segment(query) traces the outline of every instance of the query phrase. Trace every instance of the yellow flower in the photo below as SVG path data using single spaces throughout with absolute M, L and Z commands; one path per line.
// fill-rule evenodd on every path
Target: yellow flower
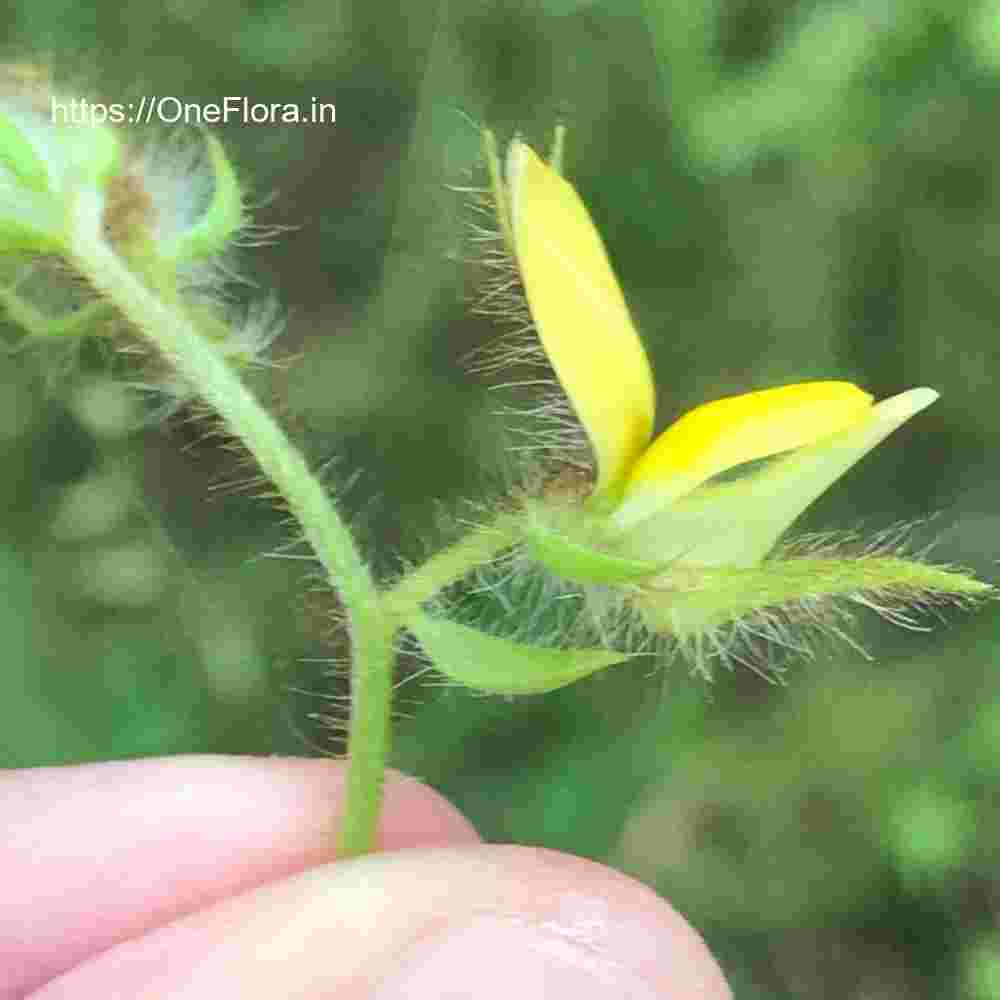
M 780 668 L 782 650 L 808 652 L 810 634 L 825 628 L 838 636 L 853 604 L 880 610 L 889 619 L 902 622 L 921 602 L 973 601 L 991 594 L 991 587 L 952 567 L 936 567 L 909 557 L 899 544 L 854 546 L 844 539 L 772 548 L 787 528 L 814 499 L 890 432 L 938 397 L 932 389 L 913 389 L 879 403 L 850 382 L 805 382 L 717 400 L 688 412 L 654 439 L 654 389 L 650 366 L 599 236 L 584 205 L 570 184 L 521 142 L 512 143 L 504 181 L 491 132 L 484 137 L 500 228 L 518 266 L 541 343 L 589 439 L 597 466 L 594 490 L 584 500 L 574 476 L 559 477 L 495 521 L 490 544 L 526 552 L 532 560 L 504 559 L 478 583 L 471 600 L 416 612 L 406 622 L 444 675 L 475 688 L 509 694 L 550 691 L 611 665 L 634 652 L 669 650 L 684 653 L 697 673 L 710 677 L 713 663 L 744 662 L 766 675 Z M 720 483 L 719 474 L 765 457 L 770 463 Z M 547 582 L 539 588 L 539 564 Z
M 934 401 L 938 393 L 928 388 L 915 388 L 874 405 L 871 395 L 842 380 L 806 382 L 716 400 L 691 410 L 653 439 L 655 393 L 650 366 L 600 237 L 575 189 L 526 145 L 515 140 L 508 154 L 506 190 L 499 192 L 532 317 L 544 349 L 591 443 L 598 474 L 590 508 L 607 516 L 619 540 L 619 553 L 645 559 L 676 560 L 703 565 L 753 565 L 765 556 L 792 521 L 835 480 L 902 423 Z M 788 452 L 761 471 L 731 483 L 711 484 L 712 478 L 743 463 Z

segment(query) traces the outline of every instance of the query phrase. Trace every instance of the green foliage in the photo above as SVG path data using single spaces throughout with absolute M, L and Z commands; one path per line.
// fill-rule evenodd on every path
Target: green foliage
M 422 612 L 407 623 L 418 638 L 432 665 L 451 680 L 476 690 L 494 694 L 539 694 L 558 689 L 622 661 L 623 654 L 601 649 L 566 649 L 535 647 L 493 635 Z
M 393 551 L 415 560 L 438 537 L 440 509 L 504 479 L 493 398 L 460 372 L 457 359 L 494 331 L 466 316 L 457 201 L 444 184 L 469 184 L 478 134 L 464 114 L 545 146 L 556 116 L 567 121 L 566 168 L 593 207 L 657 371 L 664 420 L 707 398 L 813 377 L 851 378 L 882 397 L 914 383 L 935 386 L 942 401 L 821 500 L 802 527 L 887 523 L 942 512 L 916 534 L 942 561 L 963 564 L 990 580 L 1000 557 L 997 386 L 1000 375 L 995 270 L 1000 212 L 995 4 L 776 2 L 454 4 L 443 27 L 434 4 L 402 8 L 382 0 L 255 5 L 239 0 L 132 7 L 21 0 L 11 8 L 8 37 L 17 57 L 46 50 L 77 88 L 88 67 L 101 68 L 90 97 L 169 93 L 193 102 L 235 93 L 337 101 L 337 126 L 224 128 L 219 132 L 267 226 L 293 226 L 255 264 L 295 307 L 288 343 L 309 360 L 274 379 L 281 404 L 317 462 L 327 461 L 377 567 L 394 574 Z M 819 651 L 780 688 L 738 671 L 707 689 L 678 670 L 646 677 L 646 664 L 628 664 L 566 690 L 510 701 L 406 683 L 395 763 L 441 786 L 489 837 L 539 843 L 610 860 L 654 884 L 702 928 L 743 997 L 991 998 L 997 995 L 998 762 L 997 613 L 988 609 L 974 620 L 943 610 L 947 628 L 898 635 L 862 613 L 861 641 L 875 662 L 842 645 Z M 3 762 L 24 765 L 184 751 L 305 752 L 312 719 L 335 683 L 295 661 L 326 656 L 330 608 L 302 601 L 301 563 L 258 558 L 287 539 L 269 506 L 209 489 L 242 476 L 196 424 L 130 434 L 105 386 L 106 356 L 87 346 L 63 357 L 67 375 L 49 386 L 38 355 L 22 352 L 0 363 L 3 669 L 0 673 Z M 161 569 L 140 594 L 134 562 L 100 556 L 142 549 Z M 307 685 L 301 716 L 288 723 L 289 688 Z

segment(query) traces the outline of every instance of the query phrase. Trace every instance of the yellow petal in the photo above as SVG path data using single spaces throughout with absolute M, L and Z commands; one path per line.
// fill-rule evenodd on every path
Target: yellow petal
M 807 445 L 853 425 L 869 412 L 873 397 L 849 382 L 826 381 L 801 383 L 724 398 L 700 406 L 682 416 L 655 440 L 629 473 L 624 501 L 615 518 L 623 525 L 635 523 L 719 473 L 743 463 Z
M 525 145 L 516 141 L 510 147 L 507 168 L 514 247 L 530 310 L 546 353 L 592 444 L 598 464 L 597 493 L 622 482 L 626 473 L 648 443 L 653 426 L 654 388 L 649 364 L 601 240 L 580 197 L 572 186 Z
M 785 456 L 769 467 L 734 482 L 705 486 L 635 525 L 623 536 L 620 554 L 630 557 L 704 566 L 750 567 L 763 560 L 790 526 L 830 486 L 902 424 L 935 401 L 939 394 L 928 387 L 915 388 L 878 403 L 850 427 Z

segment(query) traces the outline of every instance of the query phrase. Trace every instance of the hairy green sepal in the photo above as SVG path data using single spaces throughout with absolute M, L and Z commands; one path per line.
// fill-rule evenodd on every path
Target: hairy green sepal
M 578 582 L 614 585 L 636 581 L 662 573 L 665 568 L 663 564 L 616 554 L 601 545 L 599 527 L 604 521 L 576 511 L 548 512 L 549 517 L 537 510 L 531 512 L 521 527 L 528 553 L 555 575 Z
M 846 598 L 878 608 L 880 600 L 893 609 L 949 597 L 958 599 L 985 597 L 993 588 L 959 571 L 892 556 L 862 556 L 857 558 L 799 557 L 772 560 L 752 568 L 677 566 L 641 587 L 637 599 L 645 618 L 653 629 L 689 637 L 769 609 L 817 612 L 826 599 Z

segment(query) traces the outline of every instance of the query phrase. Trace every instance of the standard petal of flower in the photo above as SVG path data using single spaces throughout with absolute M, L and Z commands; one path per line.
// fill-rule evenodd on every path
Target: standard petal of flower
M 807 445 L 856 424 L 871 409 L 872 397 L 851 383 L 834 381 L 801 383 L 719 399 L 691 410 L 664 431 L 644 453 L 629 474 L 624 500 L 615 518 L 622 526 L 633 524 L 694 489 L 712 476 L 743 463 Z
M 901 424 L 939 398 L 937 392 L 928 388 L 915 388 L 876 404 L 868 415 L 850 428 L 785 457 L 759 473 L 736 482 L 705 487 L 629 530 L 623 541 L 622 552 L 648 559 L 671 560 L 690 565 L 748 567 L 761 561 L 801 513 L 833 483 Z
M 584 205 L 574 188 L 521 142 L 511 144 L 507 167 L 515 250 L 531 313 L 545 350 L 594 448 L 598 466 L 597 493 L 619 483 L 650 439 L 655 401 L 650 366 L 601 241 Z

